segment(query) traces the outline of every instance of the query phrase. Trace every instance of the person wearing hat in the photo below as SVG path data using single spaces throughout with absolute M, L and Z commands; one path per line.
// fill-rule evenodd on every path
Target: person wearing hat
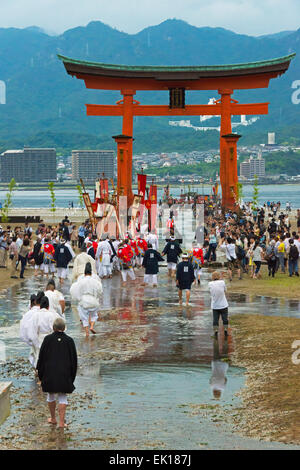
M 72 260 L 72 255 L 70 251 L 68 246 L 66 246 L 66 240 L 62 238 L 60 242 L 57 246 L 55 251 L 54 258 L 56 262 L 57 268 L 57 274 L 60 282 L 62 285 L 67 276 L 68 274 L 68 265 L 71 260 Z
M 185 290 L 186 292 L 186 305 L 188 305 L 190 297 L 191 286 L 195 279 L 194 273 L 194 269 L 192 265 L 189 260 L 189 255 L 186 253 L 182 253 L 182 261 L 178 264 L 176 272 L 176 286 L 178 287 L 179 303 L 182 306 L 182 291 Z
M 167 243 L 164 249 L 163 248 L 162 256 L 167 255 L 167 261 L 168 273 L 169 277 L 173 277 L 173 272 L 175 276 L 176 268 L 179 256 L 182 252 L 182 251 L 179 245 L 175 239 L 175 237 L 171 237 L 169 241 Z

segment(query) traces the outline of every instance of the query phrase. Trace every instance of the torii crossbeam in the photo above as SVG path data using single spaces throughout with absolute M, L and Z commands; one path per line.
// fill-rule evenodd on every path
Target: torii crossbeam
M 231 115 L 255 115 L 268 113 L 268 103 L 254 103 L 242 104 L 231 98 L 234 90 L 264 88 L 268 87 L 270 79 L 278 77 L 286 71 L 295 54 L 279 58 L 258 62 L 229 65 L 205 66 L 183 66 L 179 67 L 157 66 L 125 66 L 75 60 L 62 56 L 58 56 L 63 62 L 68 74 L 84 80 L 86 87 L 91 89 L 114 90 L 119 90 L 123 98 L 114 105 L 98 105 L 90 104 L 86 105 L 88 116 L 123 116 L 122 134 L 115 137 L 118 148 L 118 193 L 127 196 L 130 205 L 133 199 L 132 190 L 132 157 L 133 123 L 134 116 L 186 116 L 215 115 L 221 117 L 220 138 L 220 178 L 222 190 L 222 206 L 227 209 L 234 209 L 236 205 L 238 176 L 237 171 L 237 142 L 240 136 L 232 133 Z M 217 90 L 221 97 L 212 105 L 185 105 L 185 90 Z M 134 99 L 134 95 L 141 90 L 169 90 L 169 105 L 142 105 Z

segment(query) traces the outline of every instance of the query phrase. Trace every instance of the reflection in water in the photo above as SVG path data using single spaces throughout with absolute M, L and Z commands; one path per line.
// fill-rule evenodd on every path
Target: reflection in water
M 226 375 L 228 370 L 229 364 L 223 360 L 228 358 L 228 342 L 226 339 L 222 344 L 218 339 L 214 339 L 213 349 L 214 353 L 212 363 L 211 361 L 212 374 L 210 379 L 210 383 L 212 392 L 215 399 L 220 399 L 222 394 L 225 389 L 227 381 Z
M 199 423 L 198 417 L 192 418 L 181 410 L 188 403 L 211 404 L 213 399 L 221 399 L 223 404 L 231 404 L 235 394 L 243 385 L 243 370 L 228 366 L 233 347 L 232 331 L 226 341 L 221 331 L 217 340 L 212 341 L 212 312 L 210 306 L 210 297 L 207 286 L 210 275 L 204 270 L 200 286 L 192 287 L 190 308 L 179 306 L 175 284 L 167 278 L 166 271 L 161 269 L 160 282 L 157 290 L 142 287 L 139 282 L 121 288 L 119 277 L 103 281 L 103 295 L 100 321 L 97 326 L 97 335 L 85 339 L 76 310 L 70 304 L 68 280 L 62 289 L 67 304 L 66 315 L 69 335 L 74 338 L 79 353 L 80 371 L 75 384 L 76 390 L 71 399 L 74 403 L 88 392 L 95 393 L 96 401 L 87 406 L 84 400 L 69 413 L 73 419 L 72 428 L 75 432 L 77 441 L 83 438 L 83 449 L 86 445 L 84 431 L 91 426 L 97 437 L 114 433 L 119 436 L 118 448 L 145 448 L 147 441 L 151 442 L 159 436 L 168 448 L 199 448 L 199 426 L 203 437 L 207 434 L 207 422 Z M 17 357 L 28 357 L 28 347 L 19 341 L 19 320 L 28 307 L 30 294 L 44 288 L 45 280 L 28 279 L 22 285 L 10 289 L 7 295 L 0 296 L 0 340 L 5 341 L 7 358 L 13 361 Z M 229 313 L 260 313 L 268 315 L 287 315 L 300 317 L 299 302 L 253 296 L 251 304 L 249 296 L 241 294 L 229 294 Z M 47 437 L 43 443 L 42 448 L 65 448 L 72 447 L 65 435 L 54 434 L 47 427 Z M 29 405 L 36 409 L 44 400 L 34 385 L 30 385 L 28 376 L 19 379 L 11 378 L 22 389 L 30 386 L 32 393 L 32 401 Z M 211 438 L 222 431 L 211 428 Z M 137 270 L 137 274 L 142 281 L 142 270 Z

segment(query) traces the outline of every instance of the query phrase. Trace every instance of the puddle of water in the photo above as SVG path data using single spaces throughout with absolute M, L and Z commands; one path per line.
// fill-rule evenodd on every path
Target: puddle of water
M 193 416 L 188 411 L 187 404 L 207 404 L 226 406 L 236 403 L 235 393 L 244 385 L 244 370 L 230 367 L 230 356 L 233 350 L 233 341 L 231 335 L 226 342 L 221 334 L 218 342 L 212 338 L 212 318 L 209 293 L 207 289 L 208 273 L 204 272 L 202 285 L 192 289 L 192 305 L 188 308 L 177 304 L 177 293 L 174 281 L 170 281 L 162 269 L 157 295 L 152 289 L 145 289 L 138 284 L 129 284 L 126 289 L 121 289 L 119 277 L 103 281 L 102 319 L 97 325 L 97 335 L 86 341 L 83 334 L 76 309 L 70 308 L 69 281 L 62 287 L 67 303 L 66 316 L 69 335 L 74 338 L 79 354 L 80 370 L 76 382 L 76 392 L 71 398 L 73 403 L 88 392 L 94 393 L 90 407 L 83 403 L 69 413 L 77 433 L 76 446 L 87 448 L 89 441 L 85 433 L 88 428 L 94 440 L 92 448 L 103 448 L 103 441 L 97 441 L 100 435 L 116 436 L 110 443 L 106 440 L 104 445 L 113 448 L 172 448 L 176 449 L 199 448 L 199 443 L 207 441 L 212 448 L 232 448 L 236 445 L 252 447 L 251 441 L 234 437 L 230 432 L 222 430 L 208 418 Z M 30 278 L 20 286 L 8 290 L 8 295 L 0 298 L 0 340 L 5 342 L 7 359 L 12 360 L 17 357 L 27 357 L 30 349 L 19 340 L 19 320 L 28 307 L 28 300 L 31 294 L 43 288 L 47 281 Z M 275 314 L 299 315 L 299 303 L 257 296 L 250 304 L 248 297 L 240 294 L 229 294 L 230 313 L 259 313 L 270 314 L 270 304 Z M 12 377 L 16 386 L 32 391 L 32 399 L 35 404 L 42 398 L 31 377 L 18 377 Z M 212 394 L 211 380 L 224 391 L 218 401 Z

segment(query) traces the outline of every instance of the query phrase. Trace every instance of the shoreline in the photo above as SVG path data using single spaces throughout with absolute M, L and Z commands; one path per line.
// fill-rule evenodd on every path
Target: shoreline
M 300 339 L 299 319 L 274 316 L 270 318 L 259 314 L 255 315 L 239 315 L 231 316 L 230 322 L 235 342 L 235 348 L 232 358 L 232 365 L 236 367 L 244 367 L 246 371 L 246 380 L 245 387 L 238 393 L 242 400 L 242 404 L 228 413 L 229 421 L 234 425 L 234 431 L 245 436 L 270 441 L 276 441 L 293 444 L 300 444 L 300 411 L 299 407 L 300 395 L 299 383 L 300 371 L 300 366 L 292 362 L 292 355 L 295 350 L 291 348 L 294 341 Z

